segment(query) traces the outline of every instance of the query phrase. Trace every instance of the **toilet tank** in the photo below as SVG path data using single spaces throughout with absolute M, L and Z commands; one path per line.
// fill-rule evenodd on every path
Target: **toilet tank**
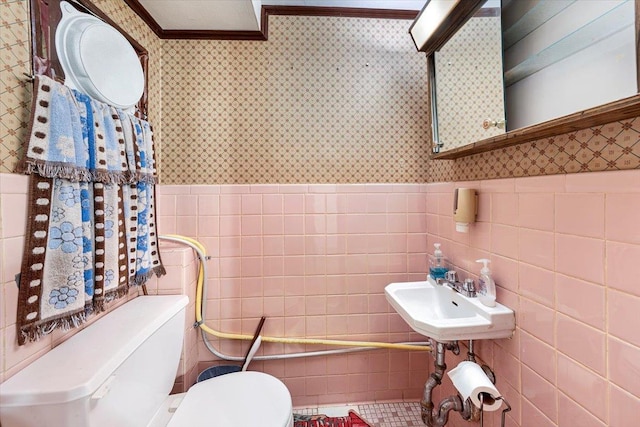
M 179 363 L 185 326 L 185 309 L 189 299 L 182 295 L 138 297 L 107 314 L 49 352 L 0 385 L 0 426 L 5 427 L 146 427 L 172 388 Z

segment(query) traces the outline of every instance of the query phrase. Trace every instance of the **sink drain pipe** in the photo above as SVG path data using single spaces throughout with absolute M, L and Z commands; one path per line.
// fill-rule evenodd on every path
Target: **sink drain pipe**
M 445 352 L 448 348 L 455 354 L 459 354 L 459 349 L 457 341 L 452 343 L 444 343 L 435 341 L 435 370 L 429 377 L 425 385 L 423 397 L 421 404 L 421 415 L 423 423 L 428 427 L 442 427 L 447 424 L 450 412 L 453 410 L 461 413 L 463 419 L 467 420 L 471 419 L 472 415 L 471 405 L 467 402 L 463 402 L 459 395 L 448 396 L 441 401 L 436 409 L 432 399 L 432 393 L 433 389 L 441 384 L 446 369 L 445 356 Z M 432 342 L 432 350 L 434 345 Z

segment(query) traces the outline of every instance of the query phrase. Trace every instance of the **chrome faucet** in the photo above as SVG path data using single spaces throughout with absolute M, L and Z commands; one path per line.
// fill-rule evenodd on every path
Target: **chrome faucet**
M 436 284 L 447 287 L 467 297 L 472 298 L 477 297 L 474 280 L 469 278 L 465 279 L 463 283 L 457 280 L 457 272 L 454 270 L 449 270 L 445 275 L 444 279 L 440 278 L 436 279 Z
M 474 280 L 469 278 L 466 278 L 462 285 L 462 290 L 458 291 L 467 297 L 473 298 L 477 296 Z

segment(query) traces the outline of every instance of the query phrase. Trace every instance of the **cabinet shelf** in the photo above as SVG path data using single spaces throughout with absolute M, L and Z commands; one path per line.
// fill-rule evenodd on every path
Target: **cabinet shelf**
M 613 122 L 632 118 L 640 116 L 640 94 L 559 118 L 524 128 L 508 132 L 502 135 L 482 140 L 459 148 L 448 150 L 442 153 L 432 155 L 431 159 L 456 159 L 471 155 L 542 139 L 565 133 L 573 132 L 590 127 L 598 126 Z
M 508 49 L 526 36 L 534 31 L 539 27 L 575 2 L 577 0 L 568 0 L 564 1 L 556 1 L 546 2 L 540 1 L 533 7 L 525 13 L 515 22 L 507 28 L 503 28 L 503 49 Z
M 564 59 L 609 37 L 635 24 L 634 5 L 632 0 L 626 0 L 617 6 L 587 23 L 586 24 L 521 62 L 515 66 L 505 71 L 504 76 L 505 86 L 508 87 L 540 70 Z M 523 18 L 511 27 L 534 28 L 538 28 L 543 22 L 533 22 L 532 15 L 540 19 L 541 14 L 525 14 Z M 559 13 L 559 9 L 552 14 Z M 520 22 L 527 19 L 528 21 Z M 520 36 L 512 36 L 516 38 Z

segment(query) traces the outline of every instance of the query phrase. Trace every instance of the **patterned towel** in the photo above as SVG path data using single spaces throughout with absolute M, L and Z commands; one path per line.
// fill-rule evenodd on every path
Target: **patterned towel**
M 26 173 L 37 173 L 41 176 L 65 178 L 76 181 L 91 181 L 91 175 L 89 168 L 89 155 L 83 133 L 87 128 L 80 118 L 80 107 L 72 90 L 47 77 L 37 75 L 32 103 L 32 108 L 29 143 L 20 167 Z
M 66 328 L 76 326 L 84 321 L 88 313 L 104 310 L 106 302 L 126 294 L 130 285 L 144 284 L 151 275 L 165 274 L 158 249 L 155 222 L 154 185 L 156 181 L 155 158 L 151 128 L 148 123 L 64 86 L 46 77 L 38 76 L 35 86 L 29 142 L 21 168 L 31 175 L 29 221 L 21 274 L 17 324 L 19 344 L 36 339 L 58 327 Z
M 85 239 L 83 219 L 87 216 L 82 203 L 81 188 L 79 183 L 61 179 L 54 179 L 33 175 L 31 180 L 30 197 L 32 202 L 30 206 L 30 217 L 32 221 L 28 223 L 27 234 L 28 241 L 23 258 L 17 319 L 20 323 L 18 338 L 19 343 L 23 344 L 25 339 L 34 340 L 60 326 L 66 328 L 80 324 L 85 318 L 85 299 L 83 295 L 87 285 L 85 270 L 92 256 L 90 248 L 86 247 L 89 241 Z

